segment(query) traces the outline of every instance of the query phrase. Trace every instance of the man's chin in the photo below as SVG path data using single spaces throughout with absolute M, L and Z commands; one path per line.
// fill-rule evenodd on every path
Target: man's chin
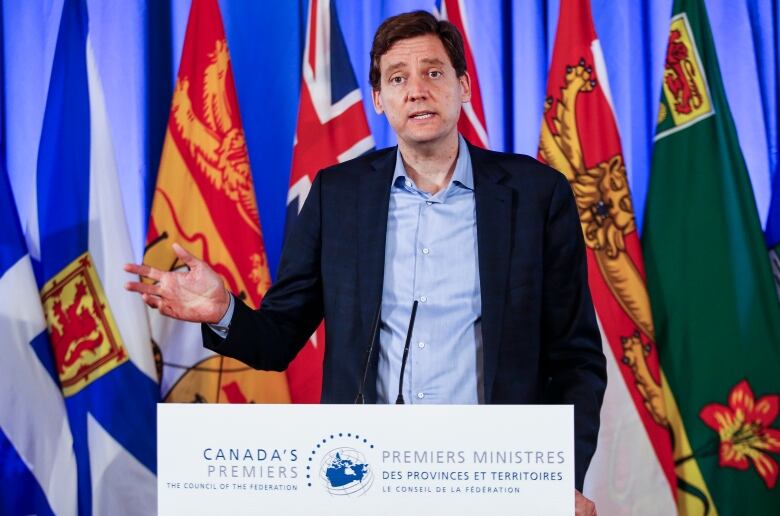
M 408 145 L 414 146 L 425 147 L 434 146 L 446 142 L 449 136 L 453 134 L 457 135 L 457 131 L 443 133 L 440 131 L 415 131 L 398 138 Z

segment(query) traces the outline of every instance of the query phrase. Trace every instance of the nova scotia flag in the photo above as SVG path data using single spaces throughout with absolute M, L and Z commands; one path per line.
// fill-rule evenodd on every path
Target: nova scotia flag
M 45 321 L 31 264 L 22 233 L 4 164 L 3 134 L 0 134 L 0 220 L 4 221 L 0 235 L 0 341 L 0 482 L 0 514 L 47 514 L 76 515 L 76 464 L 71 433 L 64 403 L 53 368 Z
M 36 189 L 40 257 L 33 263 L 51 347 L 53 375 L 59 385 L 72 436 L 71 452 L 75 458 L 79 514 L 152 514 L 156 512 L 155 404 L 158 398 L 157 378 L 145 310 L 140 301 L 123 290 L 122 264 L 133 260 L 116 173 L 116 166 L 100 77 L 89 33 L 88 7 L 84 0 L 65 0 L 56 44 L 38 155 Z M 73 475 L 57 475 L 58 483 Z
M 34 275 L 19 221 L 6 169 L 5 136 L 0 123 L 0 219 L 3 223 L 0 233 L 0 364 L 0 514 L 49 514 L 76 515 L 76 464 L 66 410 L 53 368 L 50 348 Z M 0 16 L 0 60 L 3 55 L 2 20 Z M 0 120 L 6 104 L 0 88 Z M 4 83 L 2 75 L 5 66 L 0 61 L 0 84 Z

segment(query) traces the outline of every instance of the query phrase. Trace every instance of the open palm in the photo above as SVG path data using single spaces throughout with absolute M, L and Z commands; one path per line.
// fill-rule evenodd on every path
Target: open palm
M 147 265 L 140 264 L 126 264 L 124 270 L 156 282 L 152 284 L 139 281 L 128 282 L 125 286 L 127 290 L 139 293 L 147 305 L 158 310 L 166 316 L 186 321 L 209 323 L 216 323 L 222 318 L 229 305 L 229 296 L 220 277 L 207 263 L 194 257 L 179 245 L 174 243 L 173 250 L 182 262 L 188 267 L 188 271 L 163 271 Z

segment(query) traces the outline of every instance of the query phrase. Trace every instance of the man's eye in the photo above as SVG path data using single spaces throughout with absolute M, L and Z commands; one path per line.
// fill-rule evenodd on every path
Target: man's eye
M 442 72 L 437 70 L 433 70 L 429 71 L 429 76 L 432 78 L 438 78 L 442 76 Z
M 401 76 L 395 76 L 390 78 L 390 83 L 393 84 L 399 84 L 403 83 L 403 77 Z

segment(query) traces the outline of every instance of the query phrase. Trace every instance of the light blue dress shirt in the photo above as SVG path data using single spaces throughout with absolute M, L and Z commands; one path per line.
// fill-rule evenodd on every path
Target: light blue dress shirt
M 391 190 L 387 228 L 377 384 L 377 403 L 394 403 L 397 398 L 402 357 L 414 299 L 419 301 L 404 378 L 404 399 L 406 403 L 433 404 L 474 404 L 484 402 L 482 355 L 481 308 L 473 170 L 467 145 L 461 136 L 457 161 L 450 184 L 434 195 L 420 190 L 408 176 L 399 151 Z
M 475 404 L 484 402 L 480 287 L 473 171 L 466 141 L 460 136 L 458 157 L 450 184 L 435 195 L 419 190 L 407 174 L 399 151 L 391 188 L 387 227 L 377 383 L 377 403 L 396 403 L 402 357 L 414 299 L 419 301 L 404 378 L 404 400 L 411 404 Z M 227 312 L 217 324 L 209 326 L 224 339 L 235 307 L 232 295 Z

